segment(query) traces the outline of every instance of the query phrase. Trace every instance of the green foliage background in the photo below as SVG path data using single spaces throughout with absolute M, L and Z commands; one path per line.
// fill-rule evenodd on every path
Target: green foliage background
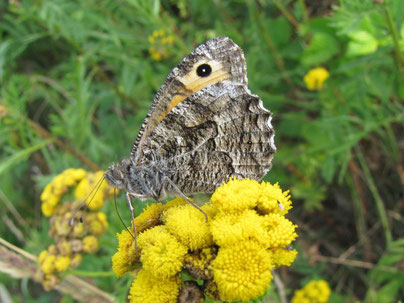
M 14 0 L 0 3 L 0 201 L 2 217 L 7 216 L 14 222 L 19 235 L 5 223 L 0 225 L 0 236 L 35 255 L 49 244 L 46 219 L 41 217 L 39 195 L 51 178 L 68 167 L 103 168 L 128 155 L 133 141 L 156 92 L 172 68 L 197 45 L 216 36 L 229 36 L 244 49 L 247 62 L 250 87 L 273 113 L 278 151 L 267 179 L 279 183 L 283 189 L 290 188 L 294 205 L 291 219 L 299 225 L 297 247 L 300 252 L 298 260 L 281 274 L 288 295 L 312 278 L 325 278 L 333 289 L 332 302 L 353 302 L 360 299 L 369 302 L 392 302 L 404 297 L 404 222 L 403 111 L 404 89 L 404 1 L 343 0 L 335 1 L 273 0 L 242 1 L 128 0 L 116 1 Z M 85 257 L 81 270 L 110 271 L 110 258 L 116 247 L 115 233 L 123 229 L 109 204 L 107 210 L 111 225 L 101 241 L 102 249 L 98 255 Z M 51 302 L 60 296 L 57 292 L 44 293 L 39 285 L 11 279 L 0 273 L 0 283 L 17 302 Z M 174 36 L 174 42 L 163 61 L 155 61 L 150 58 L 148 36 L 161 29 Z M 121 300 L 125 299 L 130 277 L 117 280 L 113 275 L 101 275 L 95 279 L 98 286 Z M 302 77 L 311 69 L 319 66 L 327 68 L 331 74 L 321 91 L 306 90 Z M 23 219 L 19 220 L 11 210 L 10 203 Z M 276 290 L 267 295 L 277 302 Z M 127 212 L 123 206 L 121 212 L 125 219 Z

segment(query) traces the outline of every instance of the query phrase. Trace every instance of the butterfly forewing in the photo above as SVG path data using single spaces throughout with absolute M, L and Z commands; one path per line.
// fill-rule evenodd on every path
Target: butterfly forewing
M 232 40 L 227 37 L 219 37 L 206 42 L 199 46 L 189 55 L 182 60 L 172 71 L 168 76 L 164 83 L 157 93 L 150 109 L 142 125 L 139 133 L 132 148 L 131 156 L 136 164 L 140 160 L 143 150 L 143 145 L 144 141 L 173 108 L 187 98 L 196 92 L 212 84 L 227 80 L 236 83 L 247 85 L 246 66 L 244 56 L 242 51 Z M 198 76 L 198 68 L 203 65 L 208 65 L 212 68 L 210 75 Z

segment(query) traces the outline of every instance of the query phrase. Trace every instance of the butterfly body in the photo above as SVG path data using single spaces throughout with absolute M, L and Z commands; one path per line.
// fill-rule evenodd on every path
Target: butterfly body
M 247 85 L 246 67 L 243 52 L 233 41 L 226 37 L 220 37 L 208 41 L 198 47 L 172 71 L 159 91 L 144 121 L 129 158 L 111 166 L 104 175 L 107 181 L 115 187 L 126 190 L 130 196 L 143 200 L 149 199 L 160 200 L 168 196 L 185 195 L 201 192 L 211 192 L 231 177 L 261 180 L 270 168 L 272 157 L 276 150 L 274 143 L 274 131 L 271 124 L 271 113 L 263 107 L 262 100 L 250 92 Z

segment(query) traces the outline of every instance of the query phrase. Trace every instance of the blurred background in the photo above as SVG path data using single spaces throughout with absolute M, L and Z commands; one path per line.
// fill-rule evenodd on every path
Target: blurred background
M 54 176 L 69 168 L 83 168 L 89 171 L 104 170 L 110 164 L 128 156 L 135 137 L 157 91 L 173 67 L 199 44 L 218 36 L 229 36 L 244 50 L 247 63 L 249 86 L 252 92 L 259 95 L 274 115 L 275 141 L 278 149 L 270 172 L 265 179 L 280 184 L 283 190 L 290 189 L 294 207 L 288 217 L 298 225 L 299 237 L 294 245 L 300 253 L 292 266 L 279 271 L 288 298 L 311 279 L 322 279 L 328 282 L 332 290 L 330 302 L 396 302 L 404 297 L 404 169 L 403 165 L 404 133 L 404 1 L 362 0 L 247 0 L 188 1 L 184 0 L 89 0 L 85 1 L 47 0 L 2 0 L 0 4 L 0 202 L 0 237 L 35 256 L 54 241 L 48 236 L 49 220 L 41 215 L 41 192 Z M 131 277 L 115 278 L 111 272 L 111 257 L 117 246 L 115 234 L 123 228 L 110 202 L 104 206 L 110 225 L 101 238 L 99 253 L 86 256 L 79 268 L 83 272 L 100 272 L 91 278 L 99 288 L 121 301 L 126 297 Z M 16 279 L 0 272 L 0 293 L 15 302 L 72 302 L 73 298 L 55 291 L 45 292 L 40 285 L 28 279 Z M 126 222 L 130 220 L 122 194 L 116 197 L 121 214 Z M 275 287 L 263 301 L 280 302 Z M 138 210 L 144 205 L 136 202 Z

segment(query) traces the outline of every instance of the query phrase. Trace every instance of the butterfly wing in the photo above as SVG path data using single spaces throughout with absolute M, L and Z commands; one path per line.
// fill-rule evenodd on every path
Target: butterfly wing
M 239 84 L 247 85 L 246 66 L 244 56 L 242 51 L 232 40 L 227 37 L 219 37 L 214 39 L 210 40 L 199 46 L 189 55 L 182 60 L 178 66 L 173 69 L 160 89 L 157 93 L 150 109 L 142 125 L 138 135 L 132 148 L 131 157 L 133 163 L 137 165 L 142 157 L 143 151 L 143 147 L 145 140 L 175 107 L 196 92 L 201 90 L 215 83 L 223 81 L 228 81 Z M 198 68 L 205 64 L 211 68 L 209 75 L 198 75 Z
M 143 145 L 143 154 L 139 164 L 146 167 L 151 165 L 162 168 L 168 176 L 179 188 L 184 194 L 199 192 L 211 192 L 231 176 L 244 177 L 261 180 L 270 168 L 272 157 L 276 149 L 274 142 L 274 131 L 271 125 L 271 113 L 263 107 L 262 100 L 257 96 L 251 94 L 246 86 L 228 81 L 222 81 L 200 90 L 174 107 L 154 129 L 146 139 Z

